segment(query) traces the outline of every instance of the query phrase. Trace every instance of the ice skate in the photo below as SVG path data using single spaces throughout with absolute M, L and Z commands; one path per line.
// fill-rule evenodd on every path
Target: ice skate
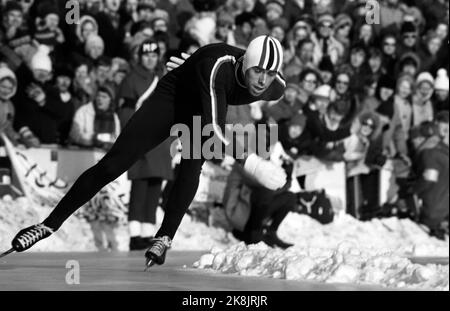
M 164 264 L 166 256 L 167 251 L 171 246 L 171 239 L 167 236 L 163 236 L 165 237 L 155 238 L 151 241 L 151 245 L 149 249 L 145 252 L 146 262 L 146 267 L 145 271 L 146 271 L 155 264 L 160 265 Z
M 12 249 L 17 252 L 22 252 L 27 250 L 40 241 L 48 237 L 53 233 L 52 229 L 42 224 L 37 224 L 22 230 L 16 235 L 12 241 Z

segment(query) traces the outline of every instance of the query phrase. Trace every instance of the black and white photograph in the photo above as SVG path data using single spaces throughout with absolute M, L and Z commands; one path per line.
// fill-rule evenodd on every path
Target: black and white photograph
M 147 306 L 164 302 L 167 310 L 291 310 L 280 305 L 301 292 L 449 292 L 449 0 L 0 0 L 0 292 L 148 292 Z

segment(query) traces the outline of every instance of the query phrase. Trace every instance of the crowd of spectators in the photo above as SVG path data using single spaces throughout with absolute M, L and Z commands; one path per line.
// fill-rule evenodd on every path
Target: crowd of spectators
M 349 210 L 356 218 L 369 219 L 381 213 L 378 202 L 379 170 L 390 159 L 394 164 L 392 170 L 399 186 L 398 199 L 394 203 L 397 208 L 429 226 L 433 232 L 441 232 L 441 224 L 448 216 L 448 168 L 449 54 L 448 44 L 449 22 L 449 0 L 380 0 L 374 10 L 362 0 L 78 0 L 80 16 L 76 22 L 67 19 L 66 1 L 48 0 L 1 0 L 0 9 L 0 128 L 13 142 L 36 148 L 43 144 L 74 145 L 108 149 L 132 113 L 145 87 L 138 83 L 149 84 L 166 73 L 165 64 L 170 56 L 193 52 L 206 44 L 222 42 L 243 48 L 256 36 L 270 34 L 279 40 L 284 48 L 283 74 L 287 82 L 284 99 L 275 103 L 263 103 L 255 107 L 230 107 L 230 119 L 244 123 L 263 118 L 280 126 L 280 143 L 293 160 L 303 156 L 312 156 L 327 162 L 347 162 L 348 197 L 353 199 L 360 186 L 362 192 L 360 205 L 349 199 Z M 424 213 L 417 213 L 417 195 L 422 201 Z M 370 15 L 376 17 L 371 22 L 366 18 Z

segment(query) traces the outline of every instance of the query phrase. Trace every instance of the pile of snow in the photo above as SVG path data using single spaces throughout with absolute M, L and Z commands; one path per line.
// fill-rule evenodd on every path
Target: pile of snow
M 318 247 L 332 249 L 336 248 L 341 242 L 346 241 L 352 242 L 358 248 L 366 248 L 381 252 L 391 252 L 397 255 L 421 257 L 449 257 L 449 240 L 443 241 L 437 239 L 429 236 L 424 229 L 409 219 L 388 218 L 384 219 L 376 219 L 366 222 L 362 222 L 348 215 L 339 215 L 332 224 L 323 225 L 308 216 L 291 213 L 285 219 L 281 225 L 278 233 L 281 238 L 298 246 L 306 248 L 311 247 Z
M 345 283 L 382 286 L 392 288 L 403 288 L 429 290 L 449 290 L 449 265 L 422 265 L 414 264 L 406 258 L 390 253 L 384 253 L 362 248 L 350 242 L 342 242 L 336 248 L 306 247 L 297 246 L 284 251 L 277 249 L 270 248 L 263 243 L 247 246 L 243 242 L 226 249 L 215 248 L 208 254 L 204 255 L 194 264 L 194 268 L 205 269 L 210 269 L 228 274 L 236 274 L 244 276 L 263 277 L 302 281 L 314 281 L 328 283 Z

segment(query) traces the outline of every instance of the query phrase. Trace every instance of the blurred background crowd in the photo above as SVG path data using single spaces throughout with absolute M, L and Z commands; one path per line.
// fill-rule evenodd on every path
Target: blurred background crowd
M 243 48 L 256 36 L 270 34 L 279 40 L 284 48 L 283 74 L 287 82 L 284 98 L 280 102 L 229 108 L 229 123 L 271 122 L 279 125 L 279 141 L 290 158 L 313 157 L 325 162 L 347 162 L 347 212 L 363 220 L 392 214 L 413 219 L 425 224 L 433 235 L 441 238 L 448 231 L 449 49 L 449 0 L 379 0 L 379 9 L 371 13 L 375 22 L 368 22 L 369 8 L 363 0 L 79 0 L 79 20 L 68 19 L 67 1 L 47 0 L 1 0 L 0 5 L 0 129 L 13 143 L 32 148 L 50 144 L 108 149 L 139 105 L 139 101 L 166 72 L 165 64 L 171 56 L 178 56 L 183 52 L 191 54 L 204 45 L 221 42 Z M 129 219 L 133 248 L 140 248 L 144 238 L 151 235 L 147 224 L 154 224 L 163 181 L 173 179 L 168 144 L 160 147 L 130 169 L 129 176 L 133 181 Z M 281 243 L 273 233 L 296 201 L 295 196 L 263 191 L 248 182 L 249 188 L 253 190 L 252 205 L 263 206 L 235 235 L 248 242 L 259 241 L 262 224 L 269 229 L 268 242 Z M 389 160 L 393 163 L 392 168 L 399 190 L 396 200 L 384 206 L 378 204 L 379 171 Z

